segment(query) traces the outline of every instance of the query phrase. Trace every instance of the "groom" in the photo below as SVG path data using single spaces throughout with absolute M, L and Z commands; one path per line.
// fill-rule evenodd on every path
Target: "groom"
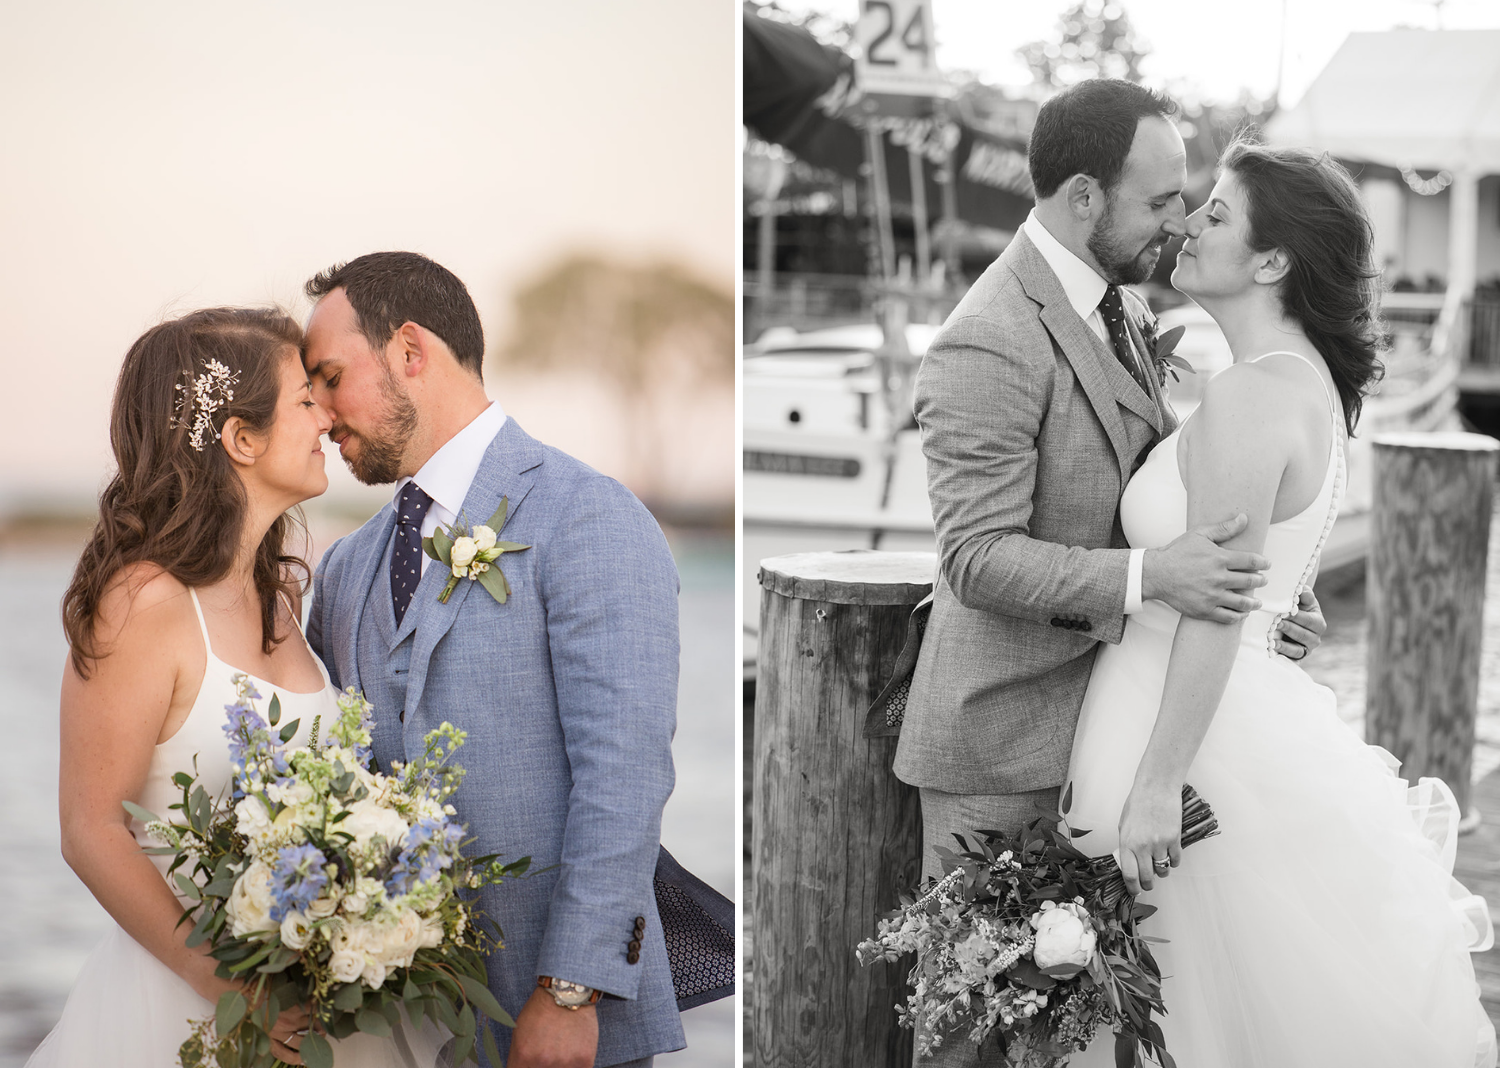
M 504 946 L 488 959 L 490 987 L 517 1027 L 493 1027 L 508 1068 L 638 1066 L 685 1044 L 653 891 L 662 809 L 672 789 L 678 646 L 677 572 L 662 533 L 646 509 L 624 487 L 526 434 L 486 395 L 481 377 L 484 346 L 479 316 L 462 281 L 438 264 L 412 252 L 369 254 L 315 276 L 305 289 L 317 302 L 307 327 L 304 358 L 315 396 L 334 419 L 330 435 L 353 473 L 366 484 L 395 484 L 392 505 L 328 550 L 319 567 L 306 635 L 338 687 L 359 687 L 375 707 L 374 756 L 384 769 L 421 754 L 424 734 L 446 720 L 469 733 L 458 760 L 469 773 L 452 800 L 481 853 L 532 857 L 532 875 L 484 890 L 480 907 L 503 931 Z M 497 560 L 512 591 L 503 605 L 480 583 L 462 578 L 445 604 L 438 599 L 451 570 L 425 557 L 420 543 L 439 524 L 484 524 L 504 500 L 509 508 L 500 539 L 531 546 Z
M 1148 279 L 1165 241 L 1184 232 L 1185 152 L 1170 99 L 1125 81 L 1095 80 L 1067 89 L 1041 106 L 1028 148 L 1036 206 L 1012 242 L 967 293 L 925 355 L 915 384 L 915 415 L 920 426 L 939 545 L 940 571 L 911 686 L 894 767 L 900 779 L 921 788 L 925 876 L 942 874 L 936 849 L 953 844 L 951 834 L 980 828 L 1015 829 L 1042 812 L 1057 812 L 1077 720 L 1099 641 L 1119 643 L 1127 616 L 1155 598 L 1189 617 L 1227 622 L 1259 606 L 1249 591 L 1264 584 L 1265 559 L 1217 545 L 1243 530 L 1244 517 L 1184 535 L 1163 548 L 1127 549 L 1118 516 L 1122 491 L 1147 450 L 1176 427 L 1143 327 L 1150 312 L 1124 285 Z M 1312 606 L 1284 626 L 1279 652 L 1297 659 L 1317 644 L 1325 624 Z M 972 1059 L 975 1047 L 958 1041 L 943 1049 L 945 1064 Z

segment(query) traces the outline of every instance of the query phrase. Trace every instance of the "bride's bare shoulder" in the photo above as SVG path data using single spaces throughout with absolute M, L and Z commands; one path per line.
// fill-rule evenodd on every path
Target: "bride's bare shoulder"
M 119 652 L 122 644 L 128 647 L 148 647 L 158 641 L 176 637 L 190 624 L 196 631 L 196 617 L 187 586 L 160 565 L 149 562 L 134 562 L 123 567 L 111 577 L 100 599 L 94 623 L 95 638 L 102 650 Z

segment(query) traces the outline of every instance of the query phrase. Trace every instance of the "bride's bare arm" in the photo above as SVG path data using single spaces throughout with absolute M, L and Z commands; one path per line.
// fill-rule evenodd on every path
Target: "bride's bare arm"
M 1267 368 L 1245 363 L 1226 370 L 1208 385 L 1203 403 L 1185 431 L 1187 456 L 1182 468 L 1187 491 L 1189 528 L 1242 513 L 1248 517 L 1247 528 L 1225 546 L 1259 554 L 1263 550 L 1279 487 L 1294 449 L 1303 444 L 1290 413 L 1285 380 Z M 1120 818 L 1121 865 L 1132 893 L 1152 887 L 1152 858 L 1169 857 L 1174 867 L 1181 858 L 1181 788 L 1225 690 L 1244 620 L 1220 623 L 1185 617 L 1179 621 L 1172 649 L 1159 714 Z
M 201 669 L 184 671 L 185 652 L 202 644 L 187 589 L 167 574 L 136 571 L 119 580 L 103 599 L 96 627 L 99 648 L 108 654 L 93 662 L 87 680 L 67 666 L 61 692 L 61 747 L 59 804 L 64 858 L 121 928 L 210 1002 L 237 985 L 214 975 L 216 964 L 203 947 L 186 947 L 190 925 L 176 925 L 183 909 L 158 870 L 133 837 L 122 801 L 140 797 L 154 750 L 171 710 L 192 705 L 201 681 Z M 284 1013 L 278 1031 L 287 1032 L 306 1023 Z M 284 1060 L 296 1055 L 285 1048 L 278 1051 Z

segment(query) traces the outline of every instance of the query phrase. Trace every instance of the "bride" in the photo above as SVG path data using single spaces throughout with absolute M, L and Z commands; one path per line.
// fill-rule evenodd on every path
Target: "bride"
M 1388 753 L 1360 742 L 1336 715 L 1333 695 L 1268 647 L 1271 629 L 1311 581 L 1343 487 L 1345 442 L 1359 415 L 1362 392 L 1377 372 L 1369 224 L 1348 174 L 1326 157 L 1238 142 L 1227 149 L 1209 202 L 1192 216 L 1172 282 L 1214 316 L 1229 342 L 1235 363 L 1207 384 L 1200 409 L 1155 448 L 1126 489 L 1120 515 L 1132 547 L 1163 546 L 1186 529 L 1243 513 L 1250 523 L 1232 545 L 1270 559 L 1260 610 L 1232 624 L 1188 620 L 1157 601 L 1129 620 L 1121 644 L 1100 651 L 1081 712 L 1062 807 L 1069 825 L 1093 831 L 1078 844 L 1096 856 L 1116 850 L 1131 889 L 1157 908 L 1143 932 L 1170 940 L 1155 953 L 1164 978 L 1166 1048 L 1182 1068 L 1322 1068 L 1329 1065 L 1454 1068 L 1496 1064 L 1495 1032 L 1480 1005 L 1470 954 L 1491 944 L 1489 912 L 1451 878 L 1458 811 L 1448 787 L 1430 778 L 1409 789 Z M 1180 788 L 1190 782 L 1217 811 L 1222 834 L 1182 850 Z M 1073 1065 L 1113 1065 L 1112 1036 L 1104 1034 Z
M 100 1065 L 159 1068 L 174 1064 L 190 1023 L 212 1015 L 219 995 L 241 985 L 218 977 L 206 946 L 186 947 L 189 925 L 177 925 L 185 903 L 163 877 L 168 859 L 141 852 L 153 842 L 121 806 L 128 799 L 164 816 L 181 795 L 170 776 L 194 768 L 211 797 L 223 793 L 231 777 L 223 708 L 237 699 L 232 674 L 247 673 L 265 700 L 279 694 L 285 722 L 302 721 L 292 744 L 306 743 L 315 716 L 336 716 L 336 693 L 298 628 L 306 564 L 285 549 L 294 522 L 287 511 L 328 488 L 320 442 L 332 420 L 312 398 L 300 358 L 301 329 L 277 310 L 208 309 L 153 327 L 131 347 L 114 393 L 110 435 L 118 470 L 101 496 L 99 521 L 62 602 L 70 653 L 61 695 L 60 809 L 64 857 L 116 923 L 84 965 L 59 1023 L 27 1062 L 30 1068 Z M 337 1065 L 370 1068 L 433 1065 L 443 1037 L 430 1023 L 419 1032 L 407 1024 L 387 1040 L 361 1034 L 333 1044 Z M 274 1054 L 294 1066 L 309 1019 L 304 1007 L 283 1010 L 272 1031 Z

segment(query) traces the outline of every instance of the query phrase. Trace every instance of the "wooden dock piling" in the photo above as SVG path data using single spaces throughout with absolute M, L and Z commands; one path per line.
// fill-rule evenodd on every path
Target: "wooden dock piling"
M 753 787 L 753 1053 L 746 1061 L 757 1068 L 909 1068 L 912 1033 L 897 1027 L 894 1005 L 906 999 L 905 969 L 893 964 L 858 965 L 854 947 L 874 932 L 878 917 L 898 905 L 898 894 L 916 885 L 920 871 L 920 820 L 917 790 L 899 782 L 891 772 L 896 738 L 863 738 L 864 713 L 894 668 L 911 608 L 931 591 L 935 554 L 858 551 L 786 555 L 761 561 L 760 672 L 756 690 Z
M 1467 821 L 1478 813 L 1470 804 L 1488 539 L 1500 442 L 1478 434 L 1387 434 L 1374 437 L 1374 505 L 1367 576 L 1368 625 L 1366 741 L 1387 748 L 1402 764 L 1401 775 L 1411 782 L 1424 775 L 1440 778 L 1453 790 Z

